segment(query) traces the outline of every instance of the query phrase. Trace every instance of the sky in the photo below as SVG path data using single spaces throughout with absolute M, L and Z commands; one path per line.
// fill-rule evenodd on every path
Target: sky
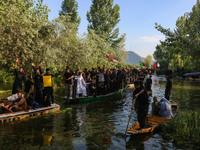
M 172 31 L 175 27 L 176 21 L 179 17 L 184 15 L 184 13 L 192 11 L 192 7 L 196 4 L 196 0 L 114 0 L 114 4 L 118 4 L 120 7 L 120 23 L 116 26 L 120 29 L 120 34 L 126 33 L 126 43 L 125 41 L 127 51 L 133 51 L 143 57 L 145 57 L 150 54 L 153 55 L 156 45 L 159 44 L 159 40 L 164 40 L 165 36 L 155 29 L 155 23 L 161 24 L 165 28 L 170 28 Z M 79 33 L 84 34 L 82 33 L 87 32 L 87 28 L 88 22 L 86 16 L 87 11 L 89 11 L 93 0 L 77 0 L 79 6 L 78 13 L 81 18 L 81 22 L 79 28 Z M 52 20 L 59 16 L 59 12 L 61 9 L 61 5 L 63 0 L 44 0 L 43 4 L 47 4 L 51 11 L 49 14 L 49 19 Z

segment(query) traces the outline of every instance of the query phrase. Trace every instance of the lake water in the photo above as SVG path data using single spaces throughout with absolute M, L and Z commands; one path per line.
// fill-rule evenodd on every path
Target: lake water
M 61 105 L 61 110 L 59 114 L 44 116 L 6 124 L 0 125 L 0 150 L 8 149 L 12 149 L 16 150 L 21 149 L 28 149 L 29 150 L 36 149 L 46 150 L 44 149 L 57 150 L 75 149 L 79 150 L 90 149 L 147 149 L 178 149 L 182 147 L 174 144 L 170 141 L 165 141 L 159 133 L 152 135 L 151 134 L 143 136 L 132 136 L 128 135 L 125 139 L 124 135 L 131 109 L 132 95 L 132 89 L 130 89 L 121 97 L 88 103 L 82 104 L 67 104 L 63 98 L 64 94 L 64 90 L 62 86 L 61 88 L 56 88 L 55 92 L 57 96 L 55 98 L 57 103 Z M 171 100 L 179 103 L 179 111 L 199 111 L 200 103 L 200 82 L 173 80 L 173 86 Z M 166 84 L 164 77 L 159 77 L 153 76 L 154 83 L 152 87 L 153 91 L 152 95 L 158 97 L 159 99 L 163 97 Z M 130 124 L 133 124 L 137 119 L 135 111 Z M 6 93 L 0 93 L 0 97 L 8 96 L 9 91 Z M 152 97 L 149 98 L 152 102 Z

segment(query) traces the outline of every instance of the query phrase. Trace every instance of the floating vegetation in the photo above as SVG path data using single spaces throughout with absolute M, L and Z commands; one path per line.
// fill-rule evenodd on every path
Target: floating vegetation
M 200 90 L 200 86 L 195 86 L 181 85 L 173 85 L 173 89 L 177 89 L 186 90 Z
M 198 146 L 200 141 L 200 112 L 195 112 L 191 111 L 193 112 L 181 112 L 175 119 L 168 122 L 166 124 L 162 124 L 161 127 L 162 132 L 161 133 L 162 136 L 167 139 L 173 139 L 174 143 L 180 146 L 187 146 L 191 147 L 191 145 L 194 146 Z

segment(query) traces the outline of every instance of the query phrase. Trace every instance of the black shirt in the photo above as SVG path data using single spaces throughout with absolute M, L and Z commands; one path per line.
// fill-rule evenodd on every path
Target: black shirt
M 72 75 L 71 73 L 67 73 L 67 71 L 64 75 L 66 84 L 72 84 L 71 79 L 70 80 L 66 80 L 68 79 L 73 76 Z
M 145 88 L 142 86 L 139 88 L 134 90 L 133 95 L 133 97 L 137 94 L 144 89 L 144 92 L 137 97 L 137 100 L 139 104 L 139 106 L 148 105 L 149 104 L 148 95 Z
M 74 77 L 73 80 L 74 85 L 77 85 L 78 77 L 78 76 L 79 75 L 75 74 L 72 76 Z
M 29 93 L 30 90 L 32 85 L 33 85 L 33 82 L 29 80 L 26 80 L 25 83 L 25 92 L 28 93 Z
M 14 70 L 15 76 L 15 80 L 14 84 L 21 86 L 22 86 L 22 81 L 25 81 L 25 74 L 20 72 L 21 71 L 17 71 L 17 69 Z

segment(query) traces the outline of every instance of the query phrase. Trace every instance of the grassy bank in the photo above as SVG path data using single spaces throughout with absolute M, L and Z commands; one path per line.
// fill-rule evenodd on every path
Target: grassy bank
M 161 125 L 161 131 L 162 129 L 161 135 L 166 139 L 173 140 L 173 142 L 177 145 L 181 147 L 187 146 L 188 147 L 194 147 L 198 146 L 199 148 L 200 136 L 200 112 L 196 112 L 190 111 L 192 112 L 183 112 L 179 113 L 177 117 L 173 120 L 165 124 Z

